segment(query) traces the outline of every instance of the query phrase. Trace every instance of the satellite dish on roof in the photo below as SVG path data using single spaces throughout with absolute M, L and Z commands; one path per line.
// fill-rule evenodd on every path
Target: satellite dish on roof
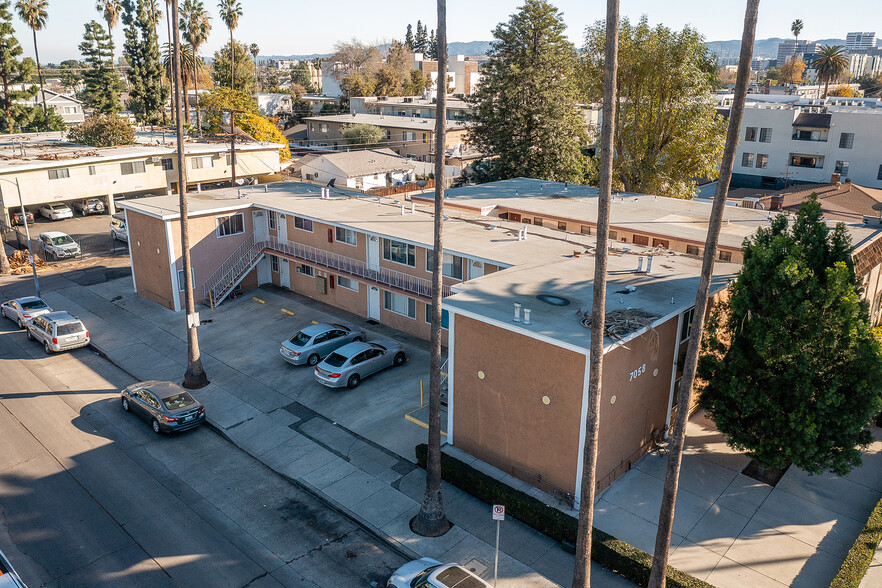
M 426 186 L 428 182 L 425 180 L 419 180 L 415 183 L 421 188 L 427 187 Z
M 872 209 L 878 211 L 882 211 L 882 202 L 877 202 L 872 205 Z

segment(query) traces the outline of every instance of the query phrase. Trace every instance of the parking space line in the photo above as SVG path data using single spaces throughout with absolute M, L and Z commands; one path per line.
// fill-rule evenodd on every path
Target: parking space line
M 407 421 L 411 422 L 420 426 L 428 430 L 428 423 L 427 423 L 415 417 L 410 414 L 424 407 L 419 407 L 421 408 L 416 409 L 410 413 L 406 413 L 404 417 Z M 440 434 L 446 437 L 447 433 L 441 429 Z

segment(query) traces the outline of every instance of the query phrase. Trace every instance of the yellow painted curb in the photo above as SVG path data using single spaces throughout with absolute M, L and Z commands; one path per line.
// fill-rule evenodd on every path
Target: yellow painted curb
M 428 424 L 414 417 L 409 414 L 405 414 L 405 419 L 426 429 L 429 429 Z M 440 434 L 447 437 L 447 433 L 443 431 L 440 431 Z
M 282 308 L 280 312 L 284 313 L 294 317 L 295 313 L 286 309 Z
M 318 321 L 313 320 L 312 322 L 311 320 L 311 324 L 316 325 L 314 324 L 319 324 Z
M 252 297 L 252 301 L 253 300 L 257 302 L 262 304 L 266 304 L 267 303 L 263 300 L 256 297 Z

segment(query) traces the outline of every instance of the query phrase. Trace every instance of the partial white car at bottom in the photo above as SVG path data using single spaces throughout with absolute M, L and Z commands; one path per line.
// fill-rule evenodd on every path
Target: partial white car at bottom
M 399 568 L 392 576 L 387 583 L 388 588 L 492 588 L 490 584 L 468 570 L 456 564 L 444 564 L 431 558 L 423 558 L 408 563 Z

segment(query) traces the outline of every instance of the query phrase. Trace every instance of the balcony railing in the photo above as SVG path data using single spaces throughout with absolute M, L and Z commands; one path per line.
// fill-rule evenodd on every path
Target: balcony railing
M 823 142 L 827 142 L 829 138 L 825 137 L 810 137 L 800 136 L 796 134 L 792 134 L 792 140 L 800 141 Z

